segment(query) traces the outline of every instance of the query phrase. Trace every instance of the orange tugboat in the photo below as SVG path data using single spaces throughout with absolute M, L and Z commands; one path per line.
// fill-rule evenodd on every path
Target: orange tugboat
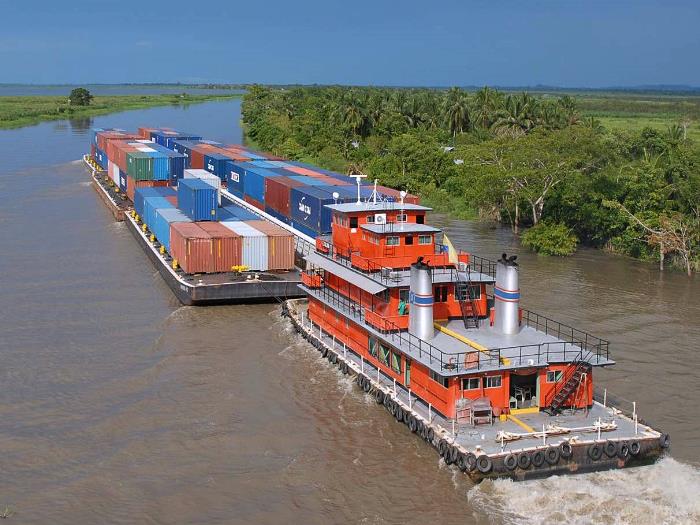
M 308 298 L 287 301 L 285 311 L 295 326 L 330 362 L 337 365 L 343 373 L 355 375 L 359 386 L 402 423 L 436 449 L 447 464 L 454 464 L 476 481 L 491 477 L 509 477 L 519 480 L 556 474 L 621 468 L 652 463 L 670 447 L 670 437 L 642 422 L 633 405 L 627 410 L 610 405 L 605 395 L 594 397 L 594 370 L 613 365 L 607 341 L 521 308 L 517 257 L 504 255 L 496 262 L 455 250 L 438 229 L 426 224 L 427 207 L 412 203 L 380 201 L 375 197 L 364 202 L 358 197 L 358 202 L 327 205 L 332 213 L 332 235 L 318 238 L 306 255 L 301 287 Z

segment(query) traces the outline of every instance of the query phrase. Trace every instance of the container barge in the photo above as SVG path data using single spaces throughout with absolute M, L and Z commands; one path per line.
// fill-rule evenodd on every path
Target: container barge
M 345 374 L 354 374 L 358 385 L 399 422 L 435 448 L 448 465 L 453 465 L 477 482 L 487 478 L 507 477 L 518 480 L 561 474 L 649 465 L 669 450 L 670 437 L 639 418 L 635 403 L 613 403 L 612 396 L 594 390 L 594 370 L 613 365 L 608 341 L 521 308 L 517 257 L 504 255 L 496 262 L 455 250 L 440 230 L 425 223 L 429 208 L 412 203 L 371 201 L 360 203 L 339 203 L 326 206 L 332 214 L 332 236 L 316 239 L 314 250 L 308 253 L 302 280 L 306 299 L 287 301 L 284 312 L 299 332 Z
M 669 451 L 670 437 L 639 418 L 635 403 L 621 402 L 594 387 L 593 375 L 596 368 L 614 365 L 607 341 L 521 308 L 518 265 L 514 256 L 492 261 L 454 249 L 442 232 L 426 223 L 428 211 L 416 196 L 296 162 L 164 128 L 142 128 L 133 136 L 121 130 L 96 130 L 90 155 L 85 156 L 102 197 L 123 219 L 180 300 L 186 304 L 202 304 L 287 296 L 282 309 L 298 332 L 344 373 L 355 375 L 358 386 L 408 429 L 436 449 L 446 464 L 455 466 L 475 481 L 501 476 L 519 480 L 552 475 L 639 466 L 653 462 Z M 186 254 L 222 228 L 213 224 L 232 223 L 232 214 L 239 224 L 227 227 L 252 246 L 264 227 L 251 225 L 251 218 L 294 234 L 293 262 L 302 272 L 296 276 L 250 272 L 247 264 L 260 266 L 261 254 L 254 249 L 229 273 L 225 262 L 202 257 L 187 261 Z M 261 289 L 248 296 L 243 285 Z M 276 288 L 271 284 L 268 275 L 277 277 Z

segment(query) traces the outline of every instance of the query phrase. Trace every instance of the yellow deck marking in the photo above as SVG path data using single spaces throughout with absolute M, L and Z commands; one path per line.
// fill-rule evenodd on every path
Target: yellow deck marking
M 469 339 L 468 338 L 441 325 L 436 322 L 434 325 L 436 329 L 442 332 L 463 342 L 474 349 L 479 351 L 490 355 L 489 349 L 486 347 Z M 506 358 L 500 358 L 501 363 L 505 365 L 510 365 L 510 360 Z
M 510 413 L 515 415 L 516 414 L 522 414 L 537 413 L 540 411 L 539 407 L 527 407 L 529 408 L 511 409 L 510 408 Z
M 525 423 L 515 416 L 511 414 L 510 414 L 506 417 L 512 421 L 527 431 L 527 432 L 534 433 L 535 431 L 534 429 Z

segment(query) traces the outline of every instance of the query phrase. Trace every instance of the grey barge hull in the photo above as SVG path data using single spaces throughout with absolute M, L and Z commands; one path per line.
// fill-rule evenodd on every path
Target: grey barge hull
M 130 203 L 111 187 L 103 173 L 96 170 L 85 160 L 91 170 L 94 187 L 100 198 L 117 221 L 124 221 L 127 227 L 182 305 L 198 306 L 271 302 L 284 299 L 297 298 L 304 296 L 298 285 L 302 282 L 299 271 L 295 270 L 277 273 L 263 272 L 204 274 L 190 275 L 172 268 L 172 259 L 166 254 L 159 253 L 160 244 L 156 241 L 152 242 L 132 215 Z
M 509 442 L 498 441 L 498 430 L 512 431 L 517 426 L 509 421 L 475 427 L 456 423 L 434 410 L 413 393 L 402 388 L 350 349 L 335 343 L 334 339 L 305 316 L 306 300 L 292 300 L 284 302 L 283 313 L 302 336 L 320 352 L 321 356 L 345 373 L 354 375 L 358 386 L 366 393 L 370 395 L 397 420 L 435 449 L 448 465 L 454 464 L 475 482 L 490 478 L 509 478 L 519 481 L 566 474 L 582 473 L 649 465 L 668 451 L 670 444 L 668 435 L 657 431 L 614 408 L 595 401 L 587 413 L 554 418 L 543 413 L 529 415 L 531 425 L 550 420 L 557 424 L 582 425 L 604 420 L 615 422 L 616 430 L 589 435 L 584 432 L 575 432 L 564 435 L 548 435 L 543 432 L 540 436 Z

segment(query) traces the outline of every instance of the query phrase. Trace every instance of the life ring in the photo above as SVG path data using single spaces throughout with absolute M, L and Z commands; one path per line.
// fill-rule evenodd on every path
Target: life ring
M 624 443 L 621 443 L 618 449 L 618 457 L 621 459 L 625 460 L 629 457 L 630 453 L 629 445 L 627 443 L 623 442 Z
M 545 460 L 545 453 L 541 450 L 536 450 L 532 455 L 532 465 L 537 468 L 541 467 L 544 464 Z
M 409 418 L 408 426 L 411 432 L 414 433 L 418 430 L 418 424 L 414 416 L 412 414 Z
M 545 459 L 548 464 L 553 465 L 558 464 L 560 457 L 560 453 L 559 448 L 555 447 L 549 447 L 545 452 Z
M 572 445 L 568 442 L 565 441 L 560 444 L 559 448 L 560 454 L 562 458 L 566 459 L 570 458 L 573 454 L 573 449 Z
M 486 455 L 482 455 L 477 458 L 476 464 L 477 468 L 481 473 L 485 474 L 491 471 L 493 465 L 491 458 Z
M 503 463 L 506 469 L 511 471 L 515 469 L 518 465 L 518 459 L 514 454 L 510 453 L 504 458 Z
M 669 448 L 671 443 L 670 439 L 670 435 L 665 433 L 662 433 L 659 439 L 659 443 L 661 447 L 661 448 L 665 449 Z
M 517 461 L 518 467 L 524 470 L 526 470 L 530 467 L 531 463 L 531 458 L 528 452 L 520 452 L 522 453 L 518 454 Z
M 461 472 L 466 472 L 468 467 L 466 454 L 460 453 L 458 456 L 457 461 L 457 465 Z
M 381 390 L 377 389 L 374 394 L 375 400 L 377 403 L 378 404 L 383 404 L 384 400 L 384 394 Z
M 629 446 L 629 450 L 631 454 L 631 455 L 636 456 L 640 453 L 641 449 L 641 445 L 637 440 L 630 442 Z
M 599 444 L 595 443 L 589 447 L 587 451 L 589 456 L 592 460 L 597 461 L 601 458 L 603 451 L 602 446 Z
M 604 451 L 607 456 L 612 458 L 613 457 L 617 455 L 618 451 L 618 446 L 616 442 L 608 440 L 605 444 L 603 448 Z

